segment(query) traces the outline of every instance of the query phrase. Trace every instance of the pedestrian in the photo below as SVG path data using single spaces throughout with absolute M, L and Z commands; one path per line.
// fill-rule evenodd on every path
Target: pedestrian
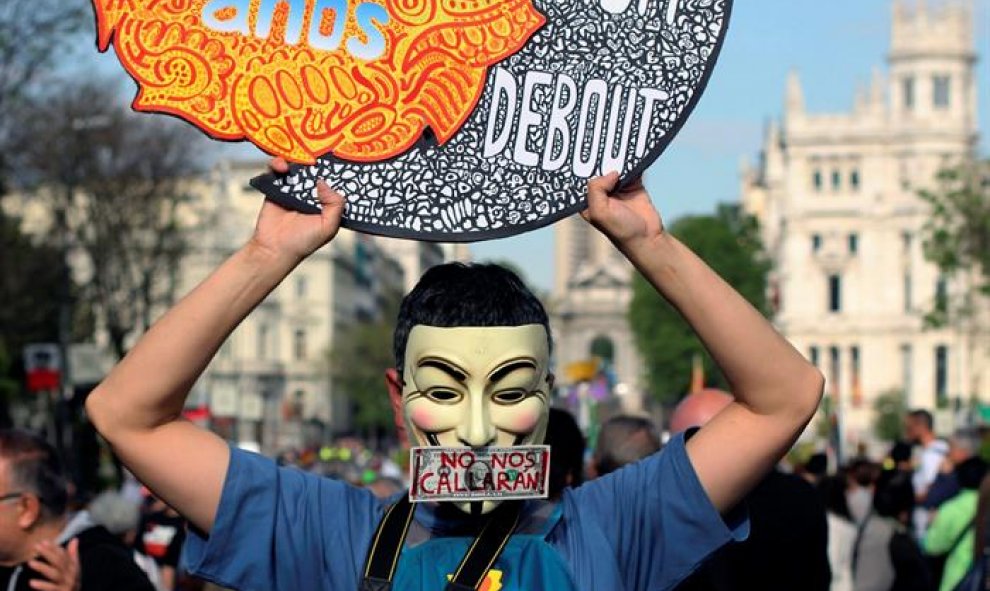
M 501 585 L 510 589 L 635 590 L 672 588 L 718 547 L 745 537 L 749 521 L 736 508 L 813 418 L 821 399 L 824 378 L 755 309 L 665 229 L 640 180 L 620 185 L 616 174 L 590 181 L 586 216 L 690 323 L 735 389 L 735 399 L 697 433 L 677 436 L 651 458 L 562 493 L 558 503 L 505 501 L 490 495 L 439 502 L 385 504 L 366 490 L 278 465 L 268 458 L 232 448 L 215 435 L 179 418 L 190 388 L 231 331 L 306 257 L 333 239 L 339 227 L 345 199 L 320 181 L 315 189 L 322 207 L 320 215 L 305 215 L 265 202 L 252 239 L 163 317 L 140 340 L 87 399 L 87 412 L 96 427 L 138 477 L 191 521 L 185 552 L 195 573 L 220 584 L 245 590 L 345 590 L 389 587 L 409 591 Z M 448 264 L 429 269 L 402 302 L 393 343 L 395 366 L 384 371 L 396 418 L 405 423 L 408 439 L 419 446 L 482 450 L 519 446 L 537 458 L 536 446 L 544 442 L 553 377 L 550 364 L 552 341 L 546 309 L 515 275 L 499 266 Z M 502 481 L 518 486 L 518 473 Z
M 881 513 L 892 517 L 913 532 L 912 517 L 915 506 L 915 498 L 912 480 L 913 476 L 913 468 L 911 462 L 912 449 L 911 445 L 905 442 L 895 442 L 884 461 L 883 468 L 878 482 L 875 498 L 875 505 Z
M 67 482 L 61 460 L 52 446 L 33 434 L 15 430 L 0 430 L 0 562 L 0 588 L 9 591 L 27 591 L 46 581 L 61 591 L 156 591 L 148 578 L 134 562 L 131 552 L 103 527 L 94 523 L 85 510 L 72 516 L 67 511 Z
M 600 477 L 654 454 L 661 449 L 661 440 L 656 427 L 652 421 L 646 418 L 637 416 L 617 415 L 603 423 L 599 432 L 591 463 L 590 471 L 593 477 Z
M 931 585 L 927 563 L 909 530 L 891 516 L 880 513 L 875 506 L 877 485 L 882 467 L 866 459 L 861 458 L 853 461 L 847 469 L 845 476 L 845 494 L 849 515 L 856 528 L 856 534 L 852 548 L 852 572 L 855 591 L 926 591 Z
M 91 501 L 87 510 L 93 522 L 105 528 L 112 535 L 116 536 L 126 548 L 133 548 L 137 536 L 141 513 L 140 503 L 130 500 L 123 492 L 105 491 Z M 136 550 L 131 550 L 135 562 L 147 576 L 157 591 L 173 591 L 163 585 L 159 566 L 153 558 Z
M 133 541 L 134 550 L 153 559 L 159 568 L 162 588 L 168 591 L 175 589 L 179 573 L 180 554 L 185 539 L 186 523 L 179 513 L 159 498 L 148 492 L 136 535 Z
M 919 409 L 909 412 L 905 420 L 905 436 L 910 444 L 922 447 L 912 477 L 912 484 L 915 496 L 916 504 L 913 516 L 914 533 L 919 540 L 923 539 L 931 518 L 930 511 L 924 507 L 929 488 L 936 479 L 940 467 L 948 452 L 948 445 L 944 440 L 937 438 L 934 432 L 934 423 L 932 414 L 928 410 Z
M 953 591 L 973 564 L 978 495 L 978 490 L 987 470 L 987 464 L 980 458 L 970 458 L 956 467 L 955 472 L 961 489 L 958 494 L 941 505 L 925 536 L 924 549 L 931 556 L 944 557 L 944 568 L 940 578 L 939 591 Z
M 815 489 L 801 477 L 774 469 L 745 497 L 745 506 L 749 509 L 751 524 L 750 538 L 744 542 L 723 548 L 678 587 L 677 591 L 790 591 L 796 589 L 807 591 L 825 591 L 830 589 L 831 576 L 827 548 L 827 523 L 824 509 Z M 701 429 L 735 401 L 730 394 L 716 390 L 706 389 L 686 396 L 673 412 L 670 422 L 673 433 Z
M 573 415 L 569 411 L 559 408 L 550 408 L 545 443 L 551 447 L 551 456 L 549 480 L 549 496 L 553 499 L 558 499 L 565 488 L 573 488 L 581 485 L 584 480 L 584 471 L 586 442 L 584 436 Z

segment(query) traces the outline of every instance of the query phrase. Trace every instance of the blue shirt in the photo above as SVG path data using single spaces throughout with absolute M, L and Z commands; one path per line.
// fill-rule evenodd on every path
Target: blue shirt
M 370 492 L 291 468 L 278 467 L 272 460 L 233 448 L 212 533 L 206 538 L 191 531 L 184 548 L 185 559 L 193 573 L 222 586 L 245 591 L 356 591 L 370 541 L 387 503 L 375 498 Z M 575 489 L 565 490 L 561 499 L 561 518 L 546 539 L 567 565 L 578 588 L 590 590 L 637 591 L 672 589 L 710 554 L 729 541 L 744 539 L 748 534 L 748 520 L 743 517 L 725 522 L 707 497 L 688 458 L 683 436 L 677 436 L 659 453 Z M 437 512 L 419 509 L 415 519 L 433 532 L 448 526 L 436 522 Z

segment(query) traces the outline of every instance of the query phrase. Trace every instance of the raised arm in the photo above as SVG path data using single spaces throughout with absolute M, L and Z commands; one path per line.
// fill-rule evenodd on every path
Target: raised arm
M 146 334 L 89 397 L 85 406 L 92 422 L 132 472 L 155 493 L 205 533 L 212 528 L 230 455 L 226 444 L 219 437 L 180 418 L 189 390 L 229 334 L 305 257 L 332 239 L 338 229 L 344 202 L 342 197 L 321 182 L 317 193 L 323 205 L 322 215 L 306 215 L 286 210 L 269 202 L 264 203 L 252 238 L 148 330 Z
M 764 317 L 696 255 L 666 231 L 658 213 L 640 180 L 621 191 L 616 189 L 618 176 L 614 173 L 589 182 L 589 208 L 581 215 L 605 234 L 649 282 L 684 316 L 711 354 L 731 385 L 735 401 L 688 441 L 687 453 L 708 496 L 720 511 L 730 510 L 785 454 L 816 411 L 822 395 L 823 377 L 776 331 Z

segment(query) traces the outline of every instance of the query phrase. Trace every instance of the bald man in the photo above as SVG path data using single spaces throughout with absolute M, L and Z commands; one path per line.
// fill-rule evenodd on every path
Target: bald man
M 826 591 L 830 587 L 831 577 L 827 554 L 827 524 L 824 509 L 813 487 L 799 477 L 774 470 L 745 498 L 751 521 L 751 536 L 746 542 L 725 547 L 678 587 L 677 591 L 728 591 L 733 590 L 790 591 L 794 589 Z M 685 397 L 671 414 L 670 427 L 671 435 L 702 427 L 734 401 L 730 394 L 716 389 L 705 389 Z

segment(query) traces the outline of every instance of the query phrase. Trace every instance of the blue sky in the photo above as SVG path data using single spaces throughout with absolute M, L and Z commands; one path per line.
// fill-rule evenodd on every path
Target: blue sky
M 794 68 L 800 73 L 810 112 L 841 112 L 850 110 L 857 83 L 867 83 L 874 67 L 884 68 L 889 39 L 891 0 L 831 0 L 827 2 L 800 0 L 736 0 L 726 42 L 710 84 L 694 113 L 664 155 L 647 171 L 646 184 L 667 223 L 683 215 L 713 212 L 717 203 L 738 201 L 738 171 L 743 158 L 755 160 L 760 148 L 765 123 L 780 116 L 787 73 Z M 531 284 L 548 290 L 553 282 L 553 227 L 509 238 L 471 245 L 476 260 L 507 260 L 522 268 Z M 973 0 L 976 7 L 977 48 L 982 50 L 981 62 L 977 65 L 983 154 L 990 154 L 990 42 L 990 0 Z M 101 71 L 120 73 L 120 67 L 112 53 L 101 55 L 89 46 L 75 48 Z M 244 147 L 228 151 L 218 145 L 218 152 L 244 156 Z
M 666 221 L 688 214 L 712 212 L 717 203 L 738 200 L 738 171 L 742 158 L 755 160 L 761 145 L 762 131 L 767 121 L 781 114 L 785 81 L 791 68 L 800 72 L 810 112 L 839 112 L 851 109 L 856 83 L 868 83 L 873 67 L 885 67 L 891 8 L 890 0 L 831 0 L 825 3 L 802 0 L 736 0 L 734 14 L 722 55 L 706 92 L 696 110 L 668 150 L 647 173 L 646 184 Z M 510 260 L 523 269 L 531 283 L 548 290 L 553 280 L 553 231 L 551 227 L 514 237 L 471 246 L 476 259 Z M 976 0 L 978 47 L 983 52 L 978 68 L 983 154 L 990 152 L 990 68 L 986 67 L 990 56 L 990 0 Z

